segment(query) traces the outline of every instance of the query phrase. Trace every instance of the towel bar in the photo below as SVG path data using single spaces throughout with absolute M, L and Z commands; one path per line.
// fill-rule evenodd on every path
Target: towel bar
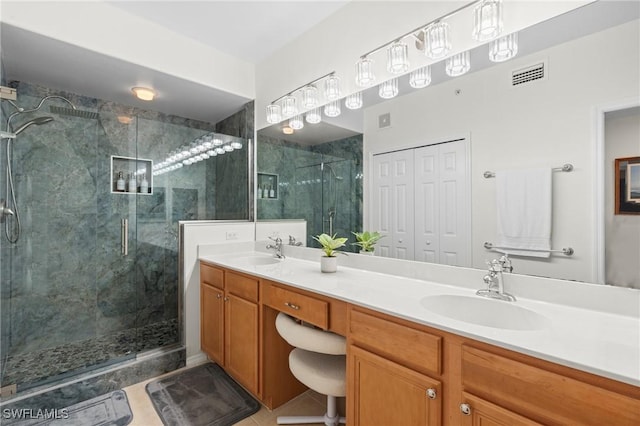
M 570 247 L 569 247 L 558 250 L 548 250 L 548 252 L 553 253 L 561 253 L 567 256 L 572 256 L 574 253 L 574 249 Z M 485 249 L 492 250 L 501 248 L 506 250 L 509 248 L 495 247 L 494 247 L 492 243 L 488 242 L 485 242 L 484 245 Z M 529 250 L 532 251 L 536 251 L 547 252 L 546 250 Z M 513 249 L 516 250 L 518 249 Z
M 565 164 L 561 167 L 552 168 L 552 171 L 570 172 L 573 171 L 573 165 L 569 163 L 568 163 L 566 164 Z M 486 178 L 491 178 L 495 177 L 495 172 L 487 171 L 485 171 L 483 175 Z

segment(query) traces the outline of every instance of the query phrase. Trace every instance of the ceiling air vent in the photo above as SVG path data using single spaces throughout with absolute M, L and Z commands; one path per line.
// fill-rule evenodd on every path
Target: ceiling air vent
M 545 71 L 546 67 L 544 62 L 521 69 L 512 72 L 512 86 L 515 87 L 527 83 L 545 78 Z

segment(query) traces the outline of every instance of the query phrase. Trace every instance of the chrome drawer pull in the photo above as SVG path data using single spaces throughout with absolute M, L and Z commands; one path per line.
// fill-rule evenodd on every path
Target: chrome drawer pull
M 299 310 L 300 308 L 300 306 L 293 304 L 289 302 L 284 302 L 285 306 L 289 307 L 295 310 Z

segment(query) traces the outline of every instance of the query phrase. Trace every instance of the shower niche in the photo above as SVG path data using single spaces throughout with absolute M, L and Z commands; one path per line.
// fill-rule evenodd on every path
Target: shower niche
M 278 174 L 257 173 L 257 199 L 278 199 Z
M 116 156 L 111 156 L 111 180 L 111 193 L 120 193 L 148 195 L 153 194 L 153 173 L 153 164 L 152 160 L 136 158 Z

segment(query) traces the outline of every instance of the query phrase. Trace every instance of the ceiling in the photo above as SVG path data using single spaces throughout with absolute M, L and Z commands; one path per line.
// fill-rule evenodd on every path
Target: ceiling
M 122 104 L 208 122 L 217 122 L 240 110 L 250 99 L 182 79 L 148 68 L 89 50 L 13 26 L 1 23 L 0 31 L 1 49 L 6 81 L 20 80 Z M 113 1 L 108 3 L 126 12 L 159 25 L 223 52 L 255 64 L 261 61 L 348 3 L 348 0 L 332 1 Z M 131 93 L 132 82 L 152 82 L 159 95 L 152 103 L 136 100 Z

